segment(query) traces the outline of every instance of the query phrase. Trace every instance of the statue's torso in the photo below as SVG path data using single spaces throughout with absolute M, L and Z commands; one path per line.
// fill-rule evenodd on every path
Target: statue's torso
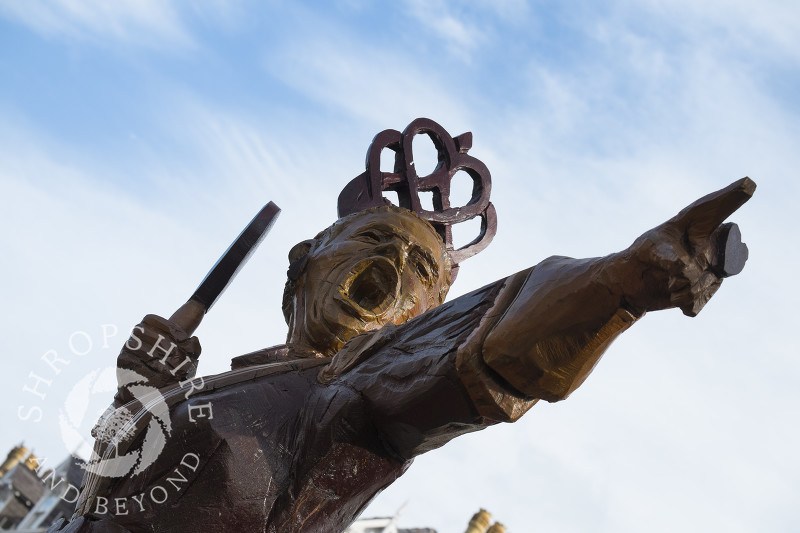
M 138 476 L 112 482 L 104 492 L 107 501 L 91 504 L 95 517 L 134 531 L 255 531 L 286 532 L 339 531 L 345 529 L 374 495 L 404 472 L 408 462 L 388 457 L 367 419 L 361 395 L 344 387 L 320 384 L 316 378 L 324 361 L 303 360 L 255 367 L 210 378 L 206 388 L 220 387 L 197 394 L 171 408 L 172 431 L 168 446 L 151 467 Z M 239 382 L 231 387 L 232 373 Z M 197 416 L 213 412 L 213 418 Z M 108 513 L 97 514 L 105 506 Z

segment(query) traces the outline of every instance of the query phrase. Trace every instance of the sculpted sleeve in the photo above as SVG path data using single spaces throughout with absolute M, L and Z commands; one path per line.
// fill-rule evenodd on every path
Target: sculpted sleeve
M 457 363 L 459 373 L 477 409 L 483 416 L 500 421 L 515 421 L 540 398 L 550 402 L 563 400 L 584 381 L 613 340 L 639 318 L 624 308 L 620 296 L 613 288 L 616 284 L 608 276 L 603 258 L 578 260 L 564 257 L 551 257 L 536 266 L 506 278 L 504 285 L 493 305 L 466 344 L 459 349 Z

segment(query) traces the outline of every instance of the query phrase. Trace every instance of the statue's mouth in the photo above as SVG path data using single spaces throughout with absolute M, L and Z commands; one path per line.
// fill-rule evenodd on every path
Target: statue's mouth
M 340 287 L 340 293 L 348 303 L 353 304 L 358 310 L 370 315 L 377 315 L 387 310 L 395 300 L 398 289 L 399 275 L 392 261 L 382 257 L 373 257 L 358 263 L 350 272 L 345 281 Z

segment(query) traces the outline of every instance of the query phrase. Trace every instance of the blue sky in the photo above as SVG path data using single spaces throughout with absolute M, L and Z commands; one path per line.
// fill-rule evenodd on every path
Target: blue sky
M 405 477 L 376 500 L 366 514 L 390 514 L 408 500 L 401 525 L 435 526 L 441 533 L 460 532 L 477 507 L 486 507 L 512 531 L 791 531 L 800 519 L 795 503 L 800 499 L 798 352 L 795 336 L 798 290 L 790 274 L 799 259 L 794 229 L 800 162 L 800 8 L 785 2 L 687 1 L 537 2 L 221 2 L 57 0 L 0 3 L 0 189 L 6 334 L 0 344 L 6 360 L 0 450 L 22 440 L 56 462 L 68 452 L 58 422 L 76 382 L 112 362 L 126 330 L 150 312 L 168 315 L 185 300 L 224 248 L 263 204 L 272 199 L 284 210 L 274 230 L 197 332 L 204 346 L 201 373 L 223 372 L 232 356 L 284 341 L 286 329 L 279 309 L 288 248 L 334 221 L 336 195 L 360 171 L 373 134 L 427 115 L 455 134 L 473 131 L 473 153 L 491 168 L 500 229 L 493 245 L 463 265 L 452 297 L 529 266 L 553 254 L 588 257 L 615 252 L 698 197 L 748 174 L 760 184 L 755 198 L 735 215 L 752 257 L 742 275 L 728 280 L 700 316 L 689 320 L 676 311 L 650 314 L 613 345 L 591 378 L 565 403 L 537 406 L 520 422 L 467 436 L 419 459 Z M 49 381 L 44 399 L 24 390 L 32 372 Z M 40 360 L 51 349 L 71 362 L 56 373 Z M 98 383 L 84 422 L 109 396 Z M 93 342 L 85 357 L 70 353 L 69 339 Z M 20 419 L 34 406 L 41 410 L 41 422 Z M 103 324 L 119 329 L 104 347 Z

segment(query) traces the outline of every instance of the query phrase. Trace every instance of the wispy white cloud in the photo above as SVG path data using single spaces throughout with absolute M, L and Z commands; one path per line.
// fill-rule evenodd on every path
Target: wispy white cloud
M 480 0 L 476 3 L 480 5 L 482 9 L 494 14 L 500 18 L 505 22 L 513 25 L 526 19 L 531 12 L 531 4 L 526 0 Z
M 405 4 L 411 16 L 426 29 L 444 41 L 450 54 L 464 61 L 469 61 L 469 53 L 480 45 L 486 38 L 485 31 L 477 24 L 468 22 L 464 17 L 459 17 L 458 9 L 451 3 L 441 1 L 419 0 L 408 0 Z
M 654 16 L 681 28 L 699 42 L 710 44 L 719 43 L 736 43 L 748 48 L 753 52 L 764 56 L 778 54 L 785 59 L 797 61 L 800 57 L 800 7 L 797 3 L 778 0 L 767 0 L 756 3 L 745 0 L 712 0 L 705 2 L 693 2 L 689 0 L 648 0 L 644 2 L 632 2 L 625 0 L 619 3 L 623 6 L 623 13 L 637 14 L 642 7 Z
M 266 64 L 269 71 L 284 82 L 316 101 L 383 128 L 385 124 L 403 125 L 420 116 L 430 115 L 454 123 L 463 123 L 464 109 L 460 103 L 459 95 L 444 88 L 436 67 L 421 64 L 412 57 L 392 49 L 371 47 L 346 36 L 332 36 L 316 37 L 309 35 L 307 39 L 285 43 L 285 47 L 268 54 Z M 336 42 L 336 46 L 331 46 L 331 41 Z
M 192 46 L 193 40 L 179 13 L 179 7 L 175 2 L 154 0 L 121 0 L 110 2 L 99 0 L 33 0 L 22 2 L 11 0 L 1 0 L 0 13 L 30 27 L 46 37 L 65 37 L 70 39 L 99 41 L 109 39 L 152 47 L 160 47 L 166 44 L 182 47 Z

